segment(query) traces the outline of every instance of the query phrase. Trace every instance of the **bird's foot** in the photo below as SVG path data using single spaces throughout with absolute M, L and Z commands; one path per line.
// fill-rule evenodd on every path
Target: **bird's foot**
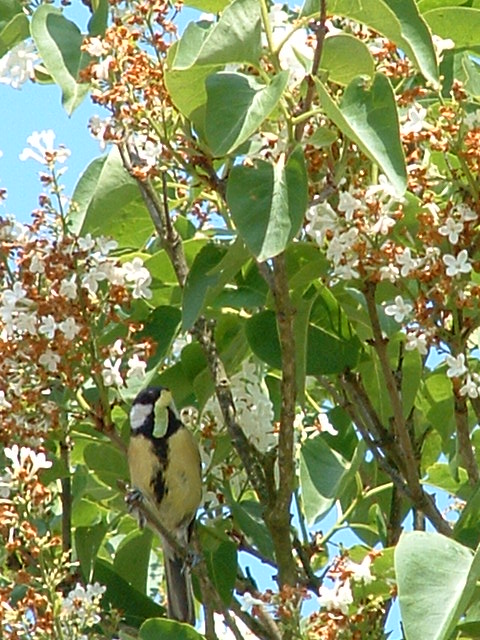
M 146 524 L 146 519 L 140 508 L 140 506 L 144 503 L 145 499 L 142 493 L 139 489 L 135 488 L 131 488 L 125 496 L 125 502 L 127 506 L 128 513 L 136 516 L 140 528 L 143 529 Z

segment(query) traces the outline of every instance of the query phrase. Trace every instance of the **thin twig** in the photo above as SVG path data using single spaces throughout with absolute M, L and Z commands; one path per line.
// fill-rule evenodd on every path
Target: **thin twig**
M 307 78 L 307 92 L 301 110 L 296 116 L 306 113 L 310 111 L 315 92 L 315 84 L 314 79 L 318 72 L 321 59 L 326 32 L 326 0 L 320 0 L 320 19 L 314 23 L 314 27 L 316 38 L 316 43 L 311 72 Z M 299 143 L 302 139 L 307 120 L 303 120 L 295 126 L 295 140 Z

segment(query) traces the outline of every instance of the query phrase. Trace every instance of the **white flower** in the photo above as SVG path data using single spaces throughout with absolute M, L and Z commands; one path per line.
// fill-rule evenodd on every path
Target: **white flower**
M 109 118 L 102 119 L 97 115 L 93 115 L 89 120 L 88 126 L 93 137 L 98 140 L 101 150 L 105 150 L 107 142 L 105 139 L 105 135 L 106 131 L 112 128 L 113 122 L 112 118 L 108 117 Z
M 427 110 L 420 106 L 412 106 L 408 111 L 406 121 L 401 125 L 400 129 L 402 134 L 406 135 L 412 133 L 418 133 L 424 129 L 427 123 L 426 123 L 425 119 L 427 115 Z
M 376 198 L 381 200 L 385 199 L 392 199 L 398 201 L 404 200 L 403 199 L 399 199 L 396 191 L 394 186 L 389 182 L 385 175 L 380 174 L 378 180 L 378 184 L 370 185 L 367 189 L 364 196 L 368 199 L 372 198 L 372 196 L 376 196 Z
M 105 237 L 101 236 L 96 239 L 96 243 L 98 248 L 100 252 L 103 256 L 107 256 L 111 252 L 118 248 L 118 242 L 110 238 Z
M 320 427 L 320 432 L 328 433 L 333 436 L 338 436 L 338 430 L 333 426 L 329 420 L 327 413 L 319 413 L 317 417 Z
M 7 447 L 3 450 L 6 457 L 11 461 L 13 474 L 16 475 L 20 471 L 28 471 L 27 479 L 30 479 L 37 474 L 40 469 L 46 469 L 51 468 L 52 462 L 47 460 L 44 452 L 36 452 L 28 447 L 23 447 L 19 448 L 15 443 L 11 448 Z
M 38 330 L 38 334 L 45 335 L 49 340 L 53 340 L 57 326 L 57 325 L 53 316 L 49 315 L 42 318 L 40 326 Z
M 339 199 L 338 210 L 345 213 L 345 218 L 347 221 L 351 221 L 353 217 L 355 211 L 361 208 L 361 201 L 353 197 L 351 193 L 347 192 L 340 192 Z
M 0 390 L 0 409 L 8 409 L 12 407 L 11 403 L 6 400 L 5 392 L 2 390 Z
M 60 361 L 60 356 L 48 348 L 38 359 L 40 365 L 46 369 L 51 372 L 55 372 L 58 368 L 58 364 Z
M 31 335 L 37 335 L 37 316 L 36 312 L 20 312 L 16 320 L 16 327 L 18 331 L 23 331 L 28 333 Z
M 240 598 L 242 603 L 241 607 L 241 611 L 248 612 L 252 607 L 257 606 L 261 607 L 264 605 L 263 601 L 259 599 L 252 596 L 249 592 L 245 592 L 241 598 Z
M 476 212 L 467 205 L 461 203 L 455 207 L 455 212 L 459 214 L 462 221 L 463 222 L 476 221 L 478 216 Z M 478 111 L 480 112 L 480 108 Z
M 446 363 L 448 367 L 446 375 L 451 378 L 456 377 L 460 377 L 467 373 L 467 368 L 465 364 L 465 354 L 459 354 L 458 356 L 446 355 Z
M 385 313 L 389 316 L 393 316 L 395 321 L 399 323 L 403 322 L 404 318 L 410 314 L 413 310 L 413 306 L 407 302 L 403 300 L 402 296 L 399 295 L 395 297 L 394 304 L 387 305 L 385 308 Z
M 32 273 L 44 273 L 45 271 L 45 267 L 43 258 L 39 254 L 35 253 L 32 258 L 30 265 L 29 271 Z
M 77 286 L 75 282 L 76 278 L 76 274 L 74 273 L 67 279 L 62 281 L 59 290 L 59 294 L 69 299 L 75 299 L 77 295 Z
M 388 280 L 393 283 L 397 281 L 400 273 L 399 269 L 391 263 L 390 263 L 379 268 L 381 280 Z
M 470 398 L 475 399 L 479 397 L 480 393 L 478 382 L 475 382 L 473 378 L 468 374 L 464 383 L 462 387 L 460 388 L 459 392 L 461 396 L 467 396 Z
M 447 268 L 446 273 L 447 276 L 453 277 L 462 273 L 468 273 L 472 270 L 472 266 L 468 260 L 468 253 L 466 249 L 462 249 L 457 256 L 447 254 L 443 256 L 443 261 Z
M 95 246 L 95 241 L 90 233 L 89 233 L 84 236 L 79 238 L 78 239 L 78 246 L 81 251 L 85 251 L 88 252 L 92 250 Z
M 68 340 L 72 341 L 79 332 L 80 328 L 73 317 L 68 317 L 67 319 L 58 324 L 60 330 L 65 336 Z
M 20 283 L 16 282 L 11 289 L 5 290 L 2 295 L 2 304 L 7 307 L 14 308 L 19 301 L 23 300 L 26 296 L 26 290 L 22 287 Z
M 163 146 L 161 142 L 157 140 L 153 140 L 144 135 L 137 135 L 135 138 L 135 143 L 138 157 L 144 162 L 147 167 L 152 167 L 156 166 L 163 151 Z
M 373 233 L 378 233 L 382 235 L 387 235 L 392 227 L 396 224 L 396 219 L 392 218 L 386 214 L 381 214 L 375 224 L 373 225 L 372 230 Z
M 106 275 L 104 271 L 101 267 L 92 266 L 89 271 L 82 276 L 81 283 L 82 287 L 88 290 L 90 294 L 94 295 L 98 290 L 98 283 L 106 279 Z
M 139 358 L 137 354 L 134 354 L 128 361 L 128 370 L 126 376 L 128 380 L 133 377 L 142 378 L 145 376 L 145 372 L 147 363 Z
M 132 297 L 136 299 L 141 298 L 150 298 L 153 296 L 149 286 L 151 282 L 151 277 L 149 271 L 144 267 L 143 260 L 136 256 L 131 262 L 124 263 L 123 267 L 126 281 L 134 283 L 132 294 Z
M 367 554 L 360 564 L 356 563 L 349 559 L 345 562 L 345 566 L 348 571 L 351 572 L 351 579 L 357 582 L 363 582 L 364 584 L 368 584 L 374 581 L 375 577 L 371 573 L 370 568 L 372 560 L 371 556 Z
M 145 281 L 136 281 L 132 290 L 132 297 L 135 299 L 151 299 L 153 295 L 151 290 L 149 286 L 151 279 L 149 276 L 149 280 Z
M 58 149 L 54 149 L 55 134 L 53 130 L 44 130 L 39 132 L 35 131 L 26 139 L 31 148 L 25 148 L 19 156 L 20 160 L 32 159 L 42 164 L 48 164 L 47 156 L 56 152 L 56 158 L 58 162 L 64 162 L 70 155 L 70 151 L 61 145 Z
M 39 61 L 39 57 L 33 42 L 21 42 L 14 47 L 5 55 L 0 60 L 0 83 L 7 84 L 15 89 L 19 89 L 26 81 L 35 77 L 35 64 Z
M 406 247 L 402 253 L 396 256 L 396 261 L 401 267 L 400 273 L 402 277 L 408 276 L 410 272 L 418 267 L 418 261 L 412 257 L 410 248 Z
M 108 49 L 99 37 L 91 37 L 88 41 L 84 48 L 90 56 L 95 57 L 100 57 L 109 51 Z
M 108 80 L 111 66 L 114 61 L 113 56 L 109 55 L 105 57 L 105 59 L 91 66 L 91 70 L 92 76 L 99 80 L 104 80 L 104 81 Z
M 444 236 L 448 236 L 449 241 L 453 244 L 457 243 L 459 238 L 459 234 L 463 231 L 463 223 L 459 221 L 457 223 L 453 218 L 448 217 L 444 225 L 439 228 L 439 233 Z
M 326 202 L 311 207 L 307 210 L 306 217 L 309 222 L 305 228 L 306 232 L 317 244 L 322 245 L 328 231 L 335 231 L 338 226 L 338 219 L 337 215 L 331 206 Z
M 104 360 L 102 374 L 103 381 L 106 386 L 115 386 L 119 387 L 123 385 L 123 379 L 119 369 L 122 363 L 120 358 L 113 363 L 110 359 Z
M 353 603 L 353 596 L 350 585 L 350 581 L 340 582 L 336 580 L 333 588 L 329 588 L 324 585 L 320 586 L 318 600 L 321 607 L 325 607 L 329 611 L 341 611 L 344 615 L 348 614 L 349 605 Z
M 426 335 L 422 333 L 418 334 L 411 333 L 407 333 L 406 340 L 405 348 L 407 351 L 418 350 L 421 355 L 427 355 L 428 351 L 428 346 L 427 339 Z
M 434 34 L 432 36 L 432 40 L 437 58 L 438 61 L 441 61 L 443 57 L 443 52 L 447 50 L 453 49 L 455 48 L 455 44 L 453 40 L 449 38 L 448 39 L 444 39 Z

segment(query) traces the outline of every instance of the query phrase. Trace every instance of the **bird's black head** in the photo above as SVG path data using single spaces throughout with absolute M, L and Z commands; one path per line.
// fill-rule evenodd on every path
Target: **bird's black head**
M 141 391 L 134 400 L 130 412 L 130 422 L 132 434 L 141 434 L 149 438 L 154 438 L 158 437 L 155 432 L 161 425 L 155 423 L 164 418 L 164 428 L 160 429 L 166 437 L 176 429 L 177 418 L 171 408 L 172 398 L 170 391 L 164 387 L 149 387 Z

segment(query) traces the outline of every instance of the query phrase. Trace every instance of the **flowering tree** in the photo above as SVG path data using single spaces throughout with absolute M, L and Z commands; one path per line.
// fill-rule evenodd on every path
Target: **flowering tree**
M 479 576 L 479 457 L 480 377 L 478 327 L 480 321 L 479 76 L 480 5 L 462 0 L 379 0 L 374 3 L 339 0 L 306 0 L 300 11 L 261 0 L 190 0 L 185 4 L 208 13 L 184 26 L 181 4 L 158 0 L 92 0 L 86 35 L 53 3 L 0 0 L 0 81 L 17 88 L 29 80 L 55 82 L 69 114 L 88 96 L 105 110 L 105 118 L 92 117 L 89 128 L 105 152 L 87 167 L 70 198 L 63 193 L 62 172 L 69 155 L 50 131 L 33 134 L 22 157 L 41 162 L 43 191 L 30 225 L 0 217 L 0 412 L 4 449 L 0 509 L 0 619 L 4 638 L 197 638 L 326 639 L 385 638 L 391 604 L 398 600 L 406 639 L 477 638 L 480 625 L 475 586 Z M 141 530 L 124 506 L 129 407 L 138 391 L 151 383 L 170 387 L 183 420 L 195 433 L 201 446 L 205 490 L 193 542 L 199 560 L 193 567 L 196 600 L 203 608 L 203 631 L 165 619 L 158 541 L 149 530 Z

